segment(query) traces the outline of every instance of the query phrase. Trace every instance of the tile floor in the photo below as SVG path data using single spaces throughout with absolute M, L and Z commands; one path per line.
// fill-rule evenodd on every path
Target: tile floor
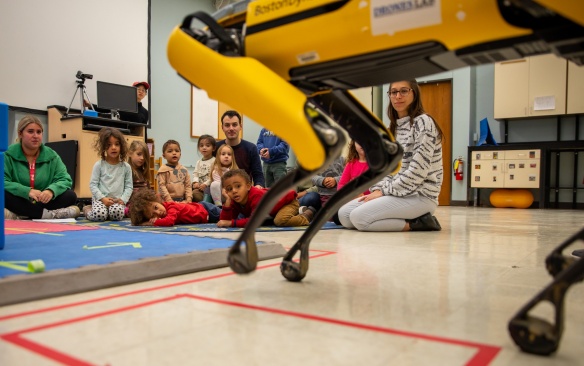
M 568 210 L 527 210 L 454 207 L 440 207 L 436 215 L 444 228 L 442 232 L 390 233 L 365 233 L 343 230 L 322 230 L 311 243 L 310 271 L 301 283 L 289 283 L 279 274 L 279 260 L 261 261 L 257 271 L 249 275 L 235 275 L 227 268 L 0 308 L 0 365 L 349 365 L 584 365 L 584 284 L 577 283 L 568 291 L 565 304 L 565 328 L 558 352 L 549 358 L 521 353 L 507 332 L 507 321 L 551 280 L 544 267 L 544 259 L 552 249 L 584 226 L 584 212 Z M 257 240 L 278 242 L 289 248 L 296 240 L 300 232 L 257 233 Z M 551 305 L 544 303 L 534 309 L 534 314 L 551 320 L 554 313 Z M 221 237 L 237 237 L 236 233 L 213 233 Z M 584 247 L 580 242 L 568 250 Z

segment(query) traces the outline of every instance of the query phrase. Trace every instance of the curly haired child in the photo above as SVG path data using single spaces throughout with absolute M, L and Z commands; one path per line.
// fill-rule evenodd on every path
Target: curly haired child
M 160 197 L 152 190 L 141 190 L 136 193 L 132 204 L 130 208 L 130 216 L 132 225 L 137 226 L 146 226 L 150 225 L 157 226 L 173 226 L 177 224 L 191 224 L 212 222 L 213 223 L 219 221 L 220 209 L 214 205 L 207 202 L 191 203 L 170 201 L 162 201 Z
M 94 148 L 100 158 L 94 165 L 89 185 L 92 196 L 92 206 L 85 206 L 83 210 L 86 218 L 91 221 L 122 220 L 124 216 L 124 212 L 125 206 L 129 200 L 133 190 L 132 170 L 126 159 L 128 150 L 126 141 L 122 133 L 117 129 L 108 127 L 104 127 L 99 132 L 94 144 Z

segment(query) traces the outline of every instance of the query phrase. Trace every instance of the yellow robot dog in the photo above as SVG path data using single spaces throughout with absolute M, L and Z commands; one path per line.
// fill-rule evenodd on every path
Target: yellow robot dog
M 341 127 L 366 150 L 369 170 L 336 193 L 316 215 L 308 228 L 286 255 L 281 265 L 282 276 L 291 281 L 302 281 L 308 270 L 308 249 L 311 239 L 333 213 L 358 192 L 399 168 L 403 150 L 379 119 L 362 106 L 348 90 L 418 77 L 466 66 L 478 65 L 546 53 L 555 53 L 580 65 L 584 64 L 584 1 L 576 0 L 259 0 L 235 3 L 211 15 L 201 12 L 189 15 L 173 30 L 168 43 L 168 58 L 173 68 L 190 83 L 206 91 L 210 97 L 226 103 L 286 140 L 295 151 L 300 168 L 278 181 L 263 198 L 244 231 L 230 250 L 228 261 L 235 273 L 248 273 L 256 269 L 257 253 L 254 233 L 282 194 L 326 167 L 340 154 L 345 141 Z M 561 327 L 538 323 L 527 315 L 533 303 L 519 312 L 508 325 L 516 344 L 528 352 L 549 354 L 557 348 Z M 571 263 L 563 256 L 554 256 L 555 267 L 564 269 L 549 272 L 558 280 L 569 268 L 574 272 L 563 280 L 559 297 L 555 281 L 547 288 L 556 294 L 552 299 L 544 293 L 536 301 L 551 300 L 561 321 L 563 295 L 569 286 L 583 277 L 584 262 Z M 298 264 L 292 260 L 300 252 Z

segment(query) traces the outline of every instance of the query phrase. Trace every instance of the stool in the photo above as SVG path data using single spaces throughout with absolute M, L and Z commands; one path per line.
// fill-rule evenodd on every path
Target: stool
M 490 195 L 490 202 L 492 206 L 499 208 L 527 208 L 531 206 L 534 200 L 533 194 L 530 190 L 524 189 L 495 189 Z

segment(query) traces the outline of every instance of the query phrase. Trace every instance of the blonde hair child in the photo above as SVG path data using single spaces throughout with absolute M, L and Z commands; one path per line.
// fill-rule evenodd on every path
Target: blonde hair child
M 133 185 L 134 192 L 135 191 L 142 188 L 151 188 L 149 178 L 149 167 L 150 155 L 147 144 L 143 141 L 139 140 L 135 140 L 130 145 L 128 153 L 128 163 L 132 169 Z
M 129 207 L 132 202 L 136 192 L 142 189 L 151 189 L 149 177 L 149 169 L 150 153 L 147 144 L 141 140 L 135 140 L 130 145 L 128 153 L 128 158 L 127 160 L 132 170 L 133 188 L 133 193 L 126 208 L 125 216 L 128 217 Z
M 217 151 L 214 165 L 212 173 L 212 180 L 210 190 L 214 205 L 222 206 L 222 189 L 221 180 L 224 173 L 229 170 L 238 169 L 234 156 L 234 152 L 231 146 L 224 144 L 219 147 Z

